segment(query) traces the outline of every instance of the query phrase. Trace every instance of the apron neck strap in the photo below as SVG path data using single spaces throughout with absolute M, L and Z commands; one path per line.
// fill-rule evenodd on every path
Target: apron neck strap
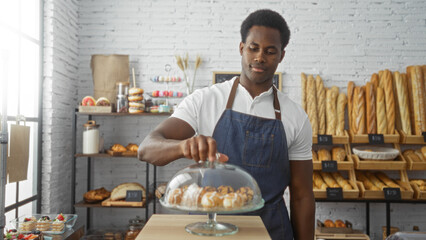
M 231 89 L 230 95 L 229 95 L 226 107 L 226 109 L 232 109 L 232 107 L 235 97 L 239 82 L 239 77 L 236 78 Z M 274 106 L 275 117 L 277 120 L 281 120 L 281 115 L 280 106 L 277 95 L 277 91 L 275 87 L 276 86 L 272 86 L 273 90 L 274 100 L 273 104 Z

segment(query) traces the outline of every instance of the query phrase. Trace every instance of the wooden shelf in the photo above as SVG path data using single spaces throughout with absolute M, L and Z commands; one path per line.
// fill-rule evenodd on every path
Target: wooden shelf
M 108 158 L 118 158 L 116 157 L 123 158 L 137 158 L 137 156 L 121 155 L 113 156 L 109 154 L 105 153 L 91 154 L 86 154 L 79 153 L 75 154 L 75 156 L 76 158 L 81 157 L 91 157 Z
M 358 134 L 360 135 L 355 134 L 350 131 L 349 130 L 350 143 L 369 143 L 369 141 L 368 134 Z M 399 143 L 400 137 L 399 133 L 394 133 L 396 134 L 385 134 L 383 135 L 384 139 L 384 143 Z
M 401 137 L 401 141 L 399 141 L 403 144 L 417 144 L 419 145 L 426 144 L 425 140 L 424 142 L 424 137 L 421 135 L 408 135 L 401 130 L 399 130 L 400 135 Z
M 105 113 L 87 112 L 76 112 L 77 115 L 84 115 L 101 116 L 169 116 L 172 114 L 170 113 L 138 113 L 134 114 L 126 113 L 118 113 L 114 112 L 110 113 Z
M 102 206 L 102 202 L 94 203 L 87 203 L 83 201 L 77 202 L 79 203 L 74 204 L 74 207 L 78 208 L 146 208 L 147 204 L 146 204 L 143 206 Z
M 333 145 L 336 144 L 345 144 L 349 143 L 349 136 L 346 130 L 345 129 L 344 136 L 339 136 L 333 135 L 332 138 Z M 312 138 L 312 143 L 314 144 L 318 144 L 318 135 L 313 135 Z

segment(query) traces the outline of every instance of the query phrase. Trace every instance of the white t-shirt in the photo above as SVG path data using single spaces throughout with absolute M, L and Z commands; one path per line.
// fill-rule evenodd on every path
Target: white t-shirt
M 217 122 L 226 108 L 226 104 L 233 84 L 236 78 L 230 80 L 194 91 L 194 93 L 186 97 L 179 105 L 171 117 L 178 118 L 188 123 L 198 135 L 212 136 Z M 301 107 L 279 91 L 277 91 L 282 117 L 281 117 L 285 130 L 288 148 L 289 160 L 308 160 L 312 159 L 312 129 L 307 115 Z M 235 111 L 266 118 L 276 119 L 273 106 L 273 92 L 272 87 L 253 99 L 248 91 L 239 83 L 236 93 L 235 99 L 232 108 Z

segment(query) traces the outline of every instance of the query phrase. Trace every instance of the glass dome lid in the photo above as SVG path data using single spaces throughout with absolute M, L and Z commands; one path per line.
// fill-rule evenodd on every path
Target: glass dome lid
M 208 161 L 202 162 L 200 161 L 181 170 L 169 181 L 164 195 L 160 202 L 164 207 L 178 210 L 194 212 L 215 213 L 238 213 L 254 211 L 262 208 L 264 204 L 258 184 L 252 176 L 240 167 L 231 164 L 221 163 L 217 161 L 212 162 Z

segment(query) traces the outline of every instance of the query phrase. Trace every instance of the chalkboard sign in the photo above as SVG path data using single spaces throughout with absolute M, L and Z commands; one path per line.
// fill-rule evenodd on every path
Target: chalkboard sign
M 371 144 L 384 144 L 384 138 L 383 134 L 368 134 L 369 142 Z
M 220 83 L 231 79 L 236 76 L 240 76 L 240 72 L 213 72 L 213 84 Z M 277 88 L 277 89 L 281 91 L 282 89 L 282 73 L 280 72 L 276 72 L 274 75 L 273 79 L 273 83 Z
M 333 143 L 332 139 L 332 135 L 322 135 L 318 134 L 317 136 L 318 144 L 321 145 L 332 145 Z
M 142 201 L 142 191 L 140 190 L 127 190 L 126 192 L 126 196 L 125 201 L 130 202 L 138 202 Z
M 332 200 L 342 200 L 343 198 L 343 193 L 342 188 L 329 188 L 329 187 L 326 189 L 327 199 Z
M 337 166 L 337 161 L 331 160 L 329 161 L 321 161 L 322 167 L 322 171 L 325 172 L 337 172 L 338 167 Z

